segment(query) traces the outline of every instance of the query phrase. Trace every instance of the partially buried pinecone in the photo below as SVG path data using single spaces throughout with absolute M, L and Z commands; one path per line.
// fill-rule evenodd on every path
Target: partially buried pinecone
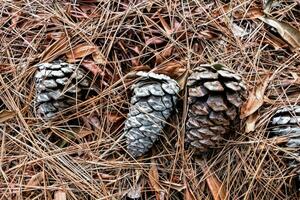
M 83 100 L 90 88 L 91 80 L 87 74 L 83 69 L 79 68 L 72 64 L 69 64 L 61 61 L 57 61 L 52 63 L 42 63 L 37 65 L 38 69 L 35 75 L 36 89 L 36 94 L 35 105 L 37 114 L 46 120 L 50 119 L 52 117 L 57 113 L 61 111 L 74 105 L 81 100 Z
M 150 72 L 138 72 L 137 74 L 141 79 L 137 83 L 132 86 L 133 91 L 133 95 L 131 99 L 131 105 L 127 119 L 125 123 L 125 132 L 127 140 L 127 147 L 128 151 L 132 156 L 137 157 L 142 155 L 147 152 L 158 138 L 169 117 L 174 109 L 176 104 L 179 87 L 176 81 L 165 75 L 157 74 Z
M 296 169 L 296 173 L 298 174 L 297 182 L 298 186 L 297 186 L 299 191 L 300 189 L 300 166 L 299 159 L 295 159 L 295 158 L 299 158 L 300 140 L 300 106 L 292 106 L 288 107 L 284 107 L 277 110 L 273 116 L 269 125 L 269 137 L 282 136 L 286 136 L 289 140 L 284 144 L 283 145 L 291 150 L 292 154 L 289 154 L 288 165 L 292 168 Z
M 246 97 L 247 93 L 245 84 L 242 81 L 242 77 L 220 64 L 216 64 L 214 65 L 201 65 L 195 68 L 189 77 L 187 82 L 188 92 L 188 117 L 186 123 L 186 142 L 187 146 L 196 147 L 199 152 L 204 152 L 211 148 L 218 146 L 224 138 L 232 129 L 239 117 L 239 109 Z

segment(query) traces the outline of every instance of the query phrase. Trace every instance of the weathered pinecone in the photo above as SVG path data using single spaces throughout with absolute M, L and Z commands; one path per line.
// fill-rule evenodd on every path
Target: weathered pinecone
M 127 119 L 125 123 L 125 133 L 127 140 L 127 149 L 130 154 L 135 157 L 141 156 L 149 150 L 157 139 L 167 120 L 174 109 L 177 99 L 177 94 L 179 91 L 179 87 L 176 81 L 165 75 L 157 74 L 150 72 L 138 72 L 137 74 L 141 79 L 136 84 L 132 85 L 133 93 L 131 100 L 131 105 Z
M 242 78 L 232 71 L 219 64 L 213 65 L 201 65 L 195 68 L 189 77 L 187 82 L 188 92 L 188 118 L 186 124 L 186 144 L 190 146 L 195 147 L 201 152 L 204 152 L 211 148 L 218 146 L 223 141 L 224 137 L 232 128 L 239 117 L 239 109 L 246 97 L 247 92 L 245 84 L 242 82 Z
M 36 88 L 36 92 L 35 105 L 37 114 L 46 120 L 54 116 L 56 113 L 61 111 L 74 105 L 79 101 L 84 99 L 86 92 L 90 89 L 91 81 L 87 74 L 83 69 L 79 68 L 77 69 L 75 65 L 66 63 L 61 61 L 57 61 L 52 63 L 42 63 L 37 65 L 38 70 L 35 75 Z
M 294 159 L 295 157 L 299 157 L 300 141 L 300 106 L 292 106 L 290 107 L 286 107 L 278 109 L 273 116 L 269 125 L 269 137 L 282 136 L 286 136 L 288 137 L 288 141 L 283 145 L 286 147 L 297 150 L 293 153 L 293 154 L 288 161 L 288 165 L 292 168 L 297 168 L 296 174 L 297 172 L 298 176 L 297 180 L 298 184 L 298 190 L 300 190 L 299 184 L 300 182 L 300 164 L 298 160 Z

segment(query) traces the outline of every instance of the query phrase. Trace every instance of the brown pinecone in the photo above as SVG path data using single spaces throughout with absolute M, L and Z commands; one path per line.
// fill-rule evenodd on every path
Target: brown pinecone
M 172 112 L 175 108 L 177 100 L 177 95 L 179 91 L 179 87 L 176 81 L 165 75 L 160 74 L 156 74 L 152 72 L 138 72 L 137 75 L 142 79 L 132 86 L 133 92 L 134 93 L 131 99 L 131 105 L 128 116 L 126 121 L 124 130 L 126 134 L 128 151 L 132 156 L 137 157 L 142 155 L 147 152 L 158 138 Z
M 188 92 L 188 118 L 186 124 L 186 144 L 197 148 L 200 152 L 204 152 L 211 148 L 218 146 L 231 129 L 239 117 L 239 109 L 246 97 L 246 87 L 242 80 L 241 76 L 238 75 L 224 66 L 219 64 L 213 65 L 201 65 L 195 68 L 189 77 L 187 82 Z
M 87 72 L 80 68 L 76 68 L 75 65 L 66 63 L 61 61 L 56 61 L 52 63 L 42 63 L 37 65 L 38 70 L 35 75 L 36 88 L 36 92 L 35 105 L 37 114 L 46 120 L 54 116 L 56 113 L 61 111 L 74 105 L 84 99 L 86 95 L 90 88 L 91 80 Z

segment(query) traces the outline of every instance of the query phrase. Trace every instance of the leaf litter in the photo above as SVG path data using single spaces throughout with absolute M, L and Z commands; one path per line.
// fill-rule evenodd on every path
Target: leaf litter
M 25 1 L 1 1 L 0 42 L 0 140 L 1 145 L 0 160 L 0 196 L 4 199 L 24 198 L 31 199 L 119 199 L 126 198 L 128 191 L 133 190 L 134 196 L 147 199 L 297 199 L 296 191 L 290 184 L 293 173 L 282 160 L 284 150 L 280 146 L 287 138 L 272 140 L 266 139 L 268 121 L 273 111 L 280 106 L 297 104 L 299 100 L 299 55 L 297 51 L 299 47 L 299 3 L 295 1 L 267 1 L 267 6 L 260 1 L 177 1 L 129 1 L 125 0 L 113 1 L 84 0 L 69 2 L 59 1 L 55 3 L 37 0 L 29 3 Z M 205 161 L 208 168 L 203 168 L 196 164 L 194 150 L 184 150 L 184 118 L 185 82 L 190 70 L 200 63 L 221 63 L 238 72 L 253 91 L 243 111 L 244 120 L 239 131 L 228 138 L 227 144 L 211 151 Z M 126 154 L 125 142 L 122 138 L 124 124 L 130 103 L 130 87 L 136 80 L 130 74 L 140 70 L 157 72 L 169 75 L 180 83 L 181 88 L 179 110 L 172 118 L 161 139 L 156 144 L 148 155 L 134 160 Z M 72 109 L 75 114 L 59 117 L 51 123 L 45 123 L 36 117 L 32 104 L 34 100 L 34 87 L 32 66 L 44 62 L 49 62 L 60 59 L 83 66 L 94 75 L 100 92 L 83 102 L 79 102 Z M 132 172 L 138 170 L 143 183 L 136 182 L 136 176 Z M 69 120 L 77 122 L 70 125 Z M 60 148 L 57 144 L 64 144 Z

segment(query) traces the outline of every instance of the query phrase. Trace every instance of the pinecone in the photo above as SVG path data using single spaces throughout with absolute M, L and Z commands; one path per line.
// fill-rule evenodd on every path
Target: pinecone
M 239 115 L 239 109 L 246 97 L 246 87 L 239 75 L 219 64 L 213 65 L 201 65 L 195 68 L 189 77 L 187 82 L 188 92 L 188 118 L 186 124 L 186 144 L 197 148 L 200 152 L 204 152 L 211 148 L 218 146 L 229 132 L 231 128 L 235 125 Z
M 290 107 L 286 107 L 278 109 L 275 113 L 270 122 L 269 127 L 270 132 L 269 137 L 282 136 L 287 136 L 288 138 L 288 142 L 284 144 L 284 146 L 292 149 L 299 150 L 300 146 L 300 106 L 294 106 Z M 295 151 L 288 161 L 288 165 L 292 168 L 298 168 L 296 172 L 298 175 L 297 184 L 298 182 L 298 190 L 300 190 L 300 164 L 298 160 L 294 159 L 295 157 L 299 157 L 299 153 Z
M 142 77 L 136 84 L 132 85 L 133 93 L 131 100 L 131 105 L 127 119 L 125 123 L 125 133 L 127 140 L 127 149 L 130 154 L 135 157 L 141 156 L 149 150 L 157 139 L 167 120 L 176 106 L 177 94 L 179 91 L 179 87 L 176 81 L 165 75 L 157 74 L 150 72 L 137 72 L 137 76 Z
M 84 70 L 80 68 L 76 69 L 75 65 L 66 63 L 61 61 L 57 61 L 52 63 L 42 63 L 37 65 L 38 70 L 35 75 L 36 89 L 36 94 L 35 105 L 37 112 L 37 114 L 46 120 L 54 116 L 56 113 L 74 105 L 79 101 L 84 99 L 86 92 L 90 89 L 91 81 L 87 74 Z

